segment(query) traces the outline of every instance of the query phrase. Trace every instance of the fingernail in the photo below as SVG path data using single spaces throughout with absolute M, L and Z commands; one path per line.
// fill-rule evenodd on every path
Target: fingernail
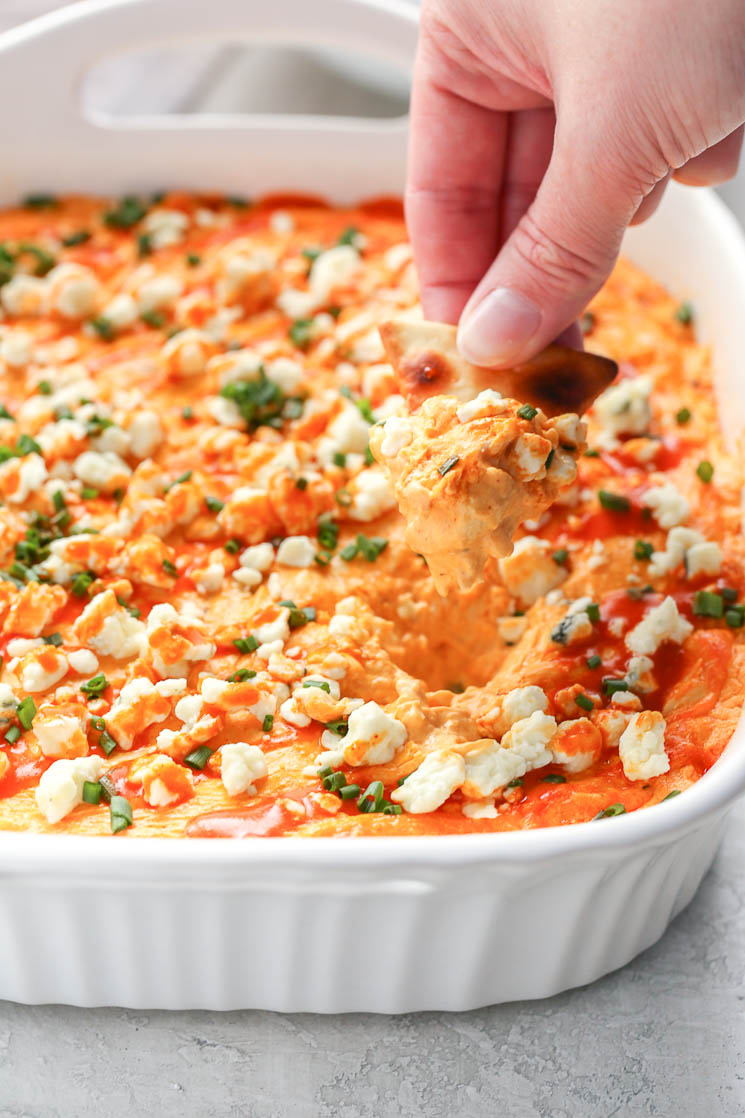
M 488 294 L 459 326 L 457 342 L 462 355 L 474 364 L 489 365 L 505 363 L 514 357 L 518 357 L 539 328 L 542 316 L 539 308 L 521 294 L 509 288 L 498 288 Z

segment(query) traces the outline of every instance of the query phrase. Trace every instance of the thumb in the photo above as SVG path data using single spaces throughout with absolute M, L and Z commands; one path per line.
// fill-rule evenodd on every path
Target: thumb
M 623 234 L 641 200 L 642 192 L 632 186 L 622 168 L 615 174 L 605 165 L 599 172 L 597 155 L 587 141 L 574 143 L 569 137 L 561 138 L 558 127 L 552 158 L 534 200 L 471 297 L 462 314 L 457 341 L 462 354 L 477 365 L 504 366 L 530 358 L 556 338 L 580 314 L 608 276 L 616 260 Z

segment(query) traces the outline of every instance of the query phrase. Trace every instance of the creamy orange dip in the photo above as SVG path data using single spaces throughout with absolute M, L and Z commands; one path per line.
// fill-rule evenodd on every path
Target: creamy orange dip
M 481 574 L 489 557 L 502 557 L 512 551 L 512 540 L 520 524 L 543 513 L 577 479 L 576 457 L 585 449 L 585 429 L 576 414 L 565 414 L 549 419 L 536 407 L 503 397 L 493 390 L 485 390 L 464 404 L 449 395 L 431 397 L 410 417 L 392 417 L 372 428 L 369 446 L 390 480 L 399 510 L 406 521 L 406 542 L 424 557 L 438 592 L 445 594 L 456 588 L 467 589 Z
M 587 416 L 589 450 L 578 458 L 578 479 L 551 509 L 522 524 L 512 555 L 488 559 L 481 582 L 440 598 L 424 561 L 408 544 L 385 475 L 370 453 L 371 425 L 407 415 L 377 333 L 377 322 L 416 306 L 417 292 L 400 206 L 385 202 L 341 211 L 291 196 L 251 203 L 175 194 L 144 200 L 38 199 L 0 215 L 0 569 L 0 720 L 0 826 L 6 829 L 128 835 L 399 835 L 508 830 L 588 820 L 655 804 L 688 787 L 716 760 L 731 735 L 742 701 L 743 547 L 739 531 L 740 468 L 720 443 L 707 351 L 696 344 L 689 313 L 631 265 L 622 262 L 590 311 L 591 348 L 623 362 L 618 379 Z

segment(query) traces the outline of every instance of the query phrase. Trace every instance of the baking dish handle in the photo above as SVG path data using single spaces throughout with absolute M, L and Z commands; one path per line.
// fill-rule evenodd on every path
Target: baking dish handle
M 12 108 L 3 119 L 5 150 L 13 155 L 0 170 L 1 199 L 54 185 L 55 190 L 122 191 L 156 183 L 164 187 L 189 184 L 193 189 L 240 190 L 248 178 L 255 192 L 298 184 L 298 166 L 303 166 L 305 190 L 325 192 L 336 171 L 344 173 L 344 193 L 354 196 L 399 190 L 402 184 L 407 118 L 385 119 L 288 115 L 195 115 L 104 118 L 83 109 L 81 97 L 83 78 L 101 57 L 133 49 L 226 40 L 354 50 L 409 71 L 413 61 L 418 23 L 416 7 L 402 0 L 192 0 L 85 0 L 0 35 L 0 64 L 6 90 L 13 91 Z M 86 168 L 95 152 L 96 171 L 81 181 L 75 155 L 82 151 Z M 52 167 L 55 183 L 47 181 Z

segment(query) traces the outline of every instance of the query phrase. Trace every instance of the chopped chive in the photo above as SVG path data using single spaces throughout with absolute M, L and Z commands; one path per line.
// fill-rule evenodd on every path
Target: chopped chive
M 272 730 L 274 718 L 274 716 L 268 713 L 264 718 L 262 724 L 262 730 L 264 733 L 268 733 Z
M 99 490 L 92 487 L 83 487 L 81 491 L 81 498 L 84 500 L 89 500 L 96 499 L 99 495 Z
M 305 626 L 308 623 L 316 620 L 316 609 L 313 607 L 305 607 L 301 609 L 295 608 L 291 608 L 288 618 L 288 625 L 291 630 Z
M 335 501 L 342 507 L 349 507 L 352 503 L 352 497 L 348 489 L 342 488 L 335 493 Z
M 344 801 L 350 800 L 359 797 L 361 790 L 360 786 L 355 783 L 347 784 L 338 790 L 339 797 Z
M 244 682 L 249 679 L 253 678 L 258 674 L 255 670 L 243 668 L 233 673 L 228 677 L 228 682 Z
M 103 729 L 100 735 L 98 745 L 108 757 L 113 751 L 117 745 L 116 741 L 106 729 Z
M 139 257 L 143 258 L 153 253 L 153 247 L 151 235 L 146 233 L 140 233 L 137 238 L 137 252 Z
M 513 789 L 524 786 L 524 782 L 523 779 L 518 777 L 508 782 L 505 786 L 506 789 Z
M 659 802 L 664 802 L 680 795 L 682 790 L 677 789 L 673 789 Z
M 31 728 L 37 709 L 33 699 L 27 695 L 19 704 L 16 711 L 19 723 L 24 730 L 28 730 Z
M 104 224 L 111 228 L 123 230 L 129 229 L 144 218 L 148 210 L 138 198 L 131 196 L 124 196 L 116 207 L 104 213 L 103 218 Z
M 524 404 L 518 409 L 516 414 L 520 417 L 526 420 L 532 420 L 537 414 L 538 409 L 529 404 Z
M 593 448 L 589 448 L 584 451 L 584 457 L 593 458 L 599 458 L 599 451 Z
M 348 723 L 344 720 L 338 720 L 325 723 L 325 728 L 336 735 L 342 737 L 346 735 L 348 731 Z
M 38 442 L 29 435 L 24 433 L 20 435 L 16 443 L 14 450 L 15 456 L 22 457 L 32 453 L 42 454 L 42 449 Z
M 575 698 L 575 703 L 580 707 L 588 712 L 594 710 L 594 702 L 587 696 L 583 693 L 579 693 Z
M 89 324 L 102 339 L 110 342 L 114 336 L 114 329 L 111 323 L 105 316 L 99 315 L 89 320 Z
M 742 628 L 745 624 L 745 606 L 739 605 L 737 606 L 731 606 L 726 610 L 724 615 L 726 623 L 731 628 Z
M 21 736 L 21 731 L 19 727 L 15 725 L 11 725 L 4 736 L 6 741 L 9 744 L 14 744 Z
M 23 201 L 23 207 L 34 210 L 53 209 L 57 204 L 57 200 L 53 195 L 45 193 L 33 193 L 26 196 Z
M 346 779 L 343 773 L 336 771 L 321 779 L 324 790 L 334 792 L 338 791 L 346 785 Z
M 684 301 L 677 306 L 674 313 L 674 317 L 681 325 L 689 325 L 693 320 L 693 308 L 691 303 L 687 301 Z
M 716 618 L 722 618 L 724 614 L 724 602 L 722 596 L 717 593 L 703 590 L 697 592 L 694 597 L 693 608 L 694 615 Z
M 332 458 L 333 464 L 340 468 L 346 467 L 346 454 L 338 451 L 334 453 Z
M 552 448 L 547 457 L 544 464 L 544 468 L 547 470 L 549 469 L 555 455 L 555 449 Z
M 44 643 L 57 647 L 61 646 L 63 642 L 63 639 L 60 633 L 56 632 L 43 637 Z
M 103 692 L 109 687 L 109 682 L 103 673 L 99 673 L 80 686 L 80 691 L 89 698 L 100 697 Z
M 349 226 L 342 231 L 337 241 L 337 245 L 350 245 L 354 247 L 356 241 L 359 236 L 359 230 L 353 226 Z
M 330 694 L 330 685 L 327 681 L 315 680 L 312 679 L 303 681 L 302 688 L 316 688 L 322 690 L 328 694 Z
M 624 805 L 620 803 L 614 803 L 596 814 L 593 818 L 593 821 L 612 817 L 627 813 Z
M 602 662 L 601 658 L 598 654 L 594 654 L 586 659 L 586 663 L 589 668 L 594 670 L 601 666 Z
M 231 538 L 224 544 L 224 550 L 230 554 L 235 555 L 240 551 L 242 546 L 241 541 L 235 538 Z
M 563 565 L 566 563 L 569 554 L 567 548 L 560 548 L 555 551 L 552 557 L 554 562 L 558 565 Z
M 4 405 L 0 404 L 0 418 L 10 420 L 14 420 L 14 417 L 12 415 Z
M 706 460 L 702 460 L 697 466 L 696 473 L 700 480 L 706 484 L 709 484 L 712 480 L 714 473 L 714 467 L 710 461 Z
M 166 486 L 165 492 L 167 492 L 178 485 L 190 481 L 192 477 L 192 470 L 188 470 L 178 476 Z
M 600 619 L 600 612 L 598 603 L 592 602 L 586 607 L 585 611 L 589 619 L 593 622 L 598 622 Z
M 546 775 L 542 778 L 542 782 L 556 784 L 561 784 L 566 783 L 566 778 L 563 774 L 551 773 Z
M 92 233 L 87 230 L 80 230 L 67 235 L 61 239 L 64 247 L 74 247 L 84 243 L 91 239 Z
M 173 577 L 178 577 L 179 573 L 175 565 L 172 561 L 168 559 L 164 559 L 162 563 L 163 570 L 168 574 Z
M 737 602 L 738 592 L 735 588 L 729 587 L 722 587 L 718 589 L 722 597 L 727 602 L 732 603 Z
M 676 412 L 676 423 L 682 426 L 688 424 L 692 417 L 692 413 L 688 407 L 683 407 Z
M 103 791 L 101 784 L 97 781 L 89 781 L 85 780 L 83 785 L 82 794 L 82 799 L 84 803 L 95 805 L 100 803 Z
M 635 542 L 634 549 L 634 558 L 641 561 L 647 560 L 651 559 L 654 549 L 654 545 L 650 542 L 639 539 Z
M 298 477 L 295 482 L 295 486 L 298 490 L 303 491 L 307 490 L 308 484 L 308 479 L 304 477 Z
M 339 552 L 340 557 L 348 562 L 360 556 L 369 562 L 374 562 L 388 545 L 388 540 L 383 537 L 367 537 L 359 532 L 354 543 L 350 543 Z
M 460 460 L 459 456 L 454 456 L 444 461 L 442 464 L 437 467 L 437 471 L 440 476 L 444 477 Z
M 185 421 L 189 421 L 193 419 L 194 415 L 193 408 L 189 405 L 185 405 L 181 410 L 181 416 Z
M 214 751 L 212 748 L 206 745 L 202 745 L 190 752 L 184 759 L 185 763 L 192 768 L 199 770 L 203 770 Z
M 624 679 L 618 679 L 609 677 L 605 677 L 602 681 L 603 690 L 606 695 L 611 696 L 616 693 L 621 692 L 626 692 L 630 690 L 628 682 Z
M 205 498 L 205 503 L 208 510 L 213 513 L 219 513 L 224 507 L 224 502 L 213 496 L 207 495 Z
M 186 260 L 187 264 L 191 267 L 195 267 L 201 263 L 201 255 L 194 253 L 188 253 L 186 256 Z
M 143 311 L 140 316 L 142 321 L 147 325 L 154 329 L 162 328 L 166 321 L 165 316 L 162 312 L 155 310 Z
M 599 502 L 603 508 L 609 511 L 624 512 L 628 512 L 631 506 L 629 498 L 623 495 L 608 491 L 602 490 L 598 490 L 598 496 Z
M 132 808 L 130 803 L 126 798 L 119 795 L 112 795 L 110 801 L 110 820 L 112 833 L 115 834 L 130 827 L 133 821 Z
M 328 518 L 319 520 L 317 531 L 317 537 L 320 547 L 327 551 L 333 551 L 337 547 L 339 531 L 339 525 L 334 521 Z
M 252 636 L 244 638 L 238 638 L 234 639 L 233 643 L 239 653 L 246 654 L 254 652 L 259 646 L 259 642 L 256 637 Z
M 294 321 L 290 326 L 288 331 L 288 335 L 293 345 L 300 349 L 307 349 L 311 342 L 314 323 L 313 318 L 302 318 Z
M 374 781 L 369 784 L 367 788 L 357 801 L 358 810 L 362 813 L 376 813 L 382 811 L 384 804 L 384 790 L 382 782 L 378 781 Z

